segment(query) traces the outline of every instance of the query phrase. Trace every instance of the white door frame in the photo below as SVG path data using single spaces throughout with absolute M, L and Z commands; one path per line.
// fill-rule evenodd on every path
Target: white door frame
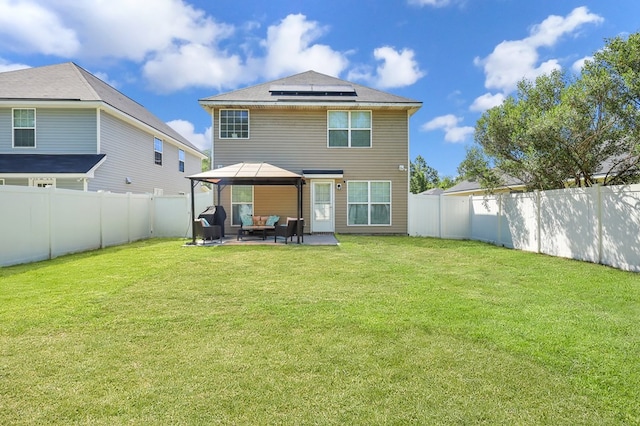
M 310 232 L 335 232 L 335 187 L 334 180 L 324 179 L 312 179 L 311 182 L 310 205 L 311 220 L 310 221 Z M 324 184 L 328 184 L 330 189 L 330 218 L 327 224 L 325 223 L 326 227 L 320 228 L 315 219 L 315 183 Z

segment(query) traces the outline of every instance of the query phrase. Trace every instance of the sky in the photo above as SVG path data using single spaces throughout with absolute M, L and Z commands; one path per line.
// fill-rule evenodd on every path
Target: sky
M 245 0 L 241 2 L 201 0 L 0 0 L 0 72 L 73 61 L 147 108 L 201 149 L 211 148 L 211 117 L 197 104 L 199 99 L 311 70 L 423 102 L 422 108 L 410 118 L 410 160 L 420 155 L 443 176 L 455 177 L 466 148 L 473 144 L 474 125 L 483 112 L 513 95 L 519 79 L 532 79 L 555 68 L 578 73 L 582 63 L 605 45 L 607 39 L 640 31 L 640 0 Z

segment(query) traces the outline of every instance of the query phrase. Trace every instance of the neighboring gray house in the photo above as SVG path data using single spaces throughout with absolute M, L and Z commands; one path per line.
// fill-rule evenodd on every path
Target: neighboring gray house
M 421 102 L 377 90 L 312 71 L 308 71 L 297 75 L 198 100 L 200 104 L 210 115 L 214 124 L 212 167 L 217 168 L 242 163 L 268 163 L 303 176 L 305 180 L 302 211 L 305 222 L 305 232 L 373 233 L 406 234 L 409 185 L 409 119 L 422 106 Z M 226 226 L 240 226 L 239 211 L 246 211 L 259 215 L 296 216 L 296 188 L 291 186 L 232 186 L 223 187 L 220 203 L 228 213 Z
M 169 194 L 176 194 L 189 190 L 184 176 L 200 172 L 202 159 L 207 157 L 192 144 L 145 108 L 74 63 L 60 64 L 0 73 L 0 185 L 45 186 L 77 190 Z

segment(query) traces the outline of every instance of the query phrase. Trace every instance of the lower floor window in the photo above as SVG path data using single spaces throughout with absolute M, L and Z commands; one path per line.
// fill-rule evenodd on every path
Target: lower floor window
M 391 225 L 391 182 L 387 181 L 347 181 L 348 215 L 348 225 L 355 226 Z
M 244 215 L 253 215 L 253 186 L 237 185 L 231 186 L 232 214 L 232 220 L 231 224 L 235 226 L 239 226 L 242 224 L 241 217 Z
M 29 186 L 39 187 L 41 188 L 56 187 L 56 179 L 54 178 L 29 178 Z

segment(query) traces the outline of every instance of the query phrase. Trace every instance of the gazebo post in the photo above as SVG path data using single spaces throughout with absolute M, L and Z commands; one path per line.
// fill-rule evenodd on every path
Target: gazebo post
M 298 192 L 297 224 L 297 243 L 300 244 L 300 235 L 303 229 L 300 220 L 302 216 L 303 196 L 303 190 L 302 179 L 299 179 L 296 185 Z
M 194 189 L 196 184 L 197 186 L 198 181 L 191 179 L 191 216 L 192 238 L 192 244 L 195 245 L 196 243 L 196 232 L 194 224 L 195 208 L 195 193 Z

